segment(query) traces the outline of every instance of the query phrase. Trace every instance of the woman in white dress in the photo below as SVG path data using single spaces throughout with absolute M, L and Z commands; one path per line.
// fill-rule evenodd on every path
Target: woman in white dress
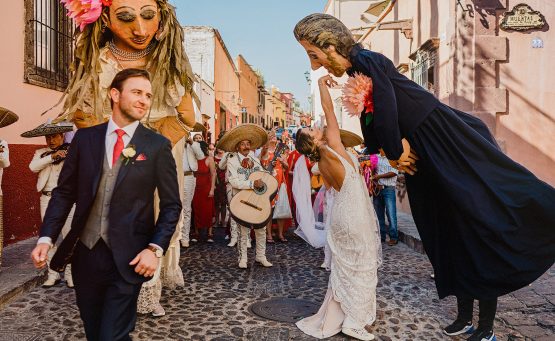
M 327 124 L 327 129 L 311 128 L 304 128 L 297 133 L 296 146 L 299 152 L 319 163 L 319 168 L 327 188 L 335 192 L 327 238 L 331 254 L 331 269 L 327 293 L 320 309 L 316 315 L 308 317 L 298 322 L 297 326 L 305 333 L 317 338 L 327 338 L 340 332 L 361 340 L 374 340 L 374 335 L 367 331 L 364 327 L 372 325 L 376 318 L 376 299 L 377 269 L 380 263 L 380 239 L 374 211 L 362 179 L 355 164 L 341 143 L 339 127 L 333 109 L 333 105 L 328 88 L 337 84 L 329 75 L 321 78 L 318 82 Z

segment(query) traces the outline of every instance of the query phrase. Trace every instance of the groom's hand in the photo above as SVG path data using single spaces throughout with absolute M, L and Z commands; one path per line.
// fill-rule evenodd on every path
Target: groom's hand
M 135 266 L 135 272 L 140 275 L 146 277 L 152 277 L 154 274 L 158 266 L 159 260 L 151 250 L 145 249 L 136 256 L 128 265 Z
M 33 250 L 31 254 L 31 258 L 34 264 L 34 265 L 37 269 L 41 269 L 45 267 L 47 263 L 48 257 L 48 252 L 50 248 L 50 245 L 45 243 L 39 243 Z

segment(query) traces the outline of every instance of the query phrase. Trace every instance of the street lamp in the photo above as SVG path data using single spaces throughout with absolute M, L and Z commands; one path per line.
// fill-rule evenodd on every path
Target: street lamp
M 306 71 L 304 74 L 309 87 L 308 97 L 309 107 L 310 105 L 309 111 L 311 119 L 313 116 L 313 99 L 311 91 L 311 81 L 312 83 L 311 75 L 310 71 Z

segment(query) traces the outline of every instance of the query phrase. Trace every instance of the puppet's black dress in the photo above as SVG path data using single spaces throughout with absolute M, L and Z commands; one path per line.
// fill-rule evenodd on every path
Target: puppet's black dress
M 358 71 L 373 79 L 374 119 L 368 124 L 363 116 L 360 121 L 367 148 L 373 153 L 382 147 L 389 159 L 397 160 L 402 152 L 401 138 L 406 138 L 419 157 L 416 175 L 406 175 L 407 189 L 412 213 L 426 252 L 434 268 L 436 285 L 440 299 L 449 295 L 480 299 L 492 299 L 523 287 L 534 281 L 553 265 L 555 258 L 555 189 L 539 179 L 524 167 L 512 160 L 501 151 L 485 124 L 477 118 L 444 105 L 428 92 L 399 73 L 390 60 L 380 54 L 365 50 L 356 45 L 349 57 L 353 67 L 347 71 L 351 75 Z

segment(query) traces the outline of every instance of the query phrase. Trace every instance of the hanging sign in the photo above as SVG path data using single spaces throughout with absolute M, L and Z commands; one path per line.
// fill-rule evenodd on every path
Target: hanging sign
M 522 4 L 515 5 L 511 11 L 505 12 L 503 16 L 500 24 L 500 28 L 504 30 L 514 30 L 521 31 L 533 29 L 542 29 L 545 25 L 545 19 L 543 15 L 538 11 L 534 11 L 529 5 L 520 3 Z

